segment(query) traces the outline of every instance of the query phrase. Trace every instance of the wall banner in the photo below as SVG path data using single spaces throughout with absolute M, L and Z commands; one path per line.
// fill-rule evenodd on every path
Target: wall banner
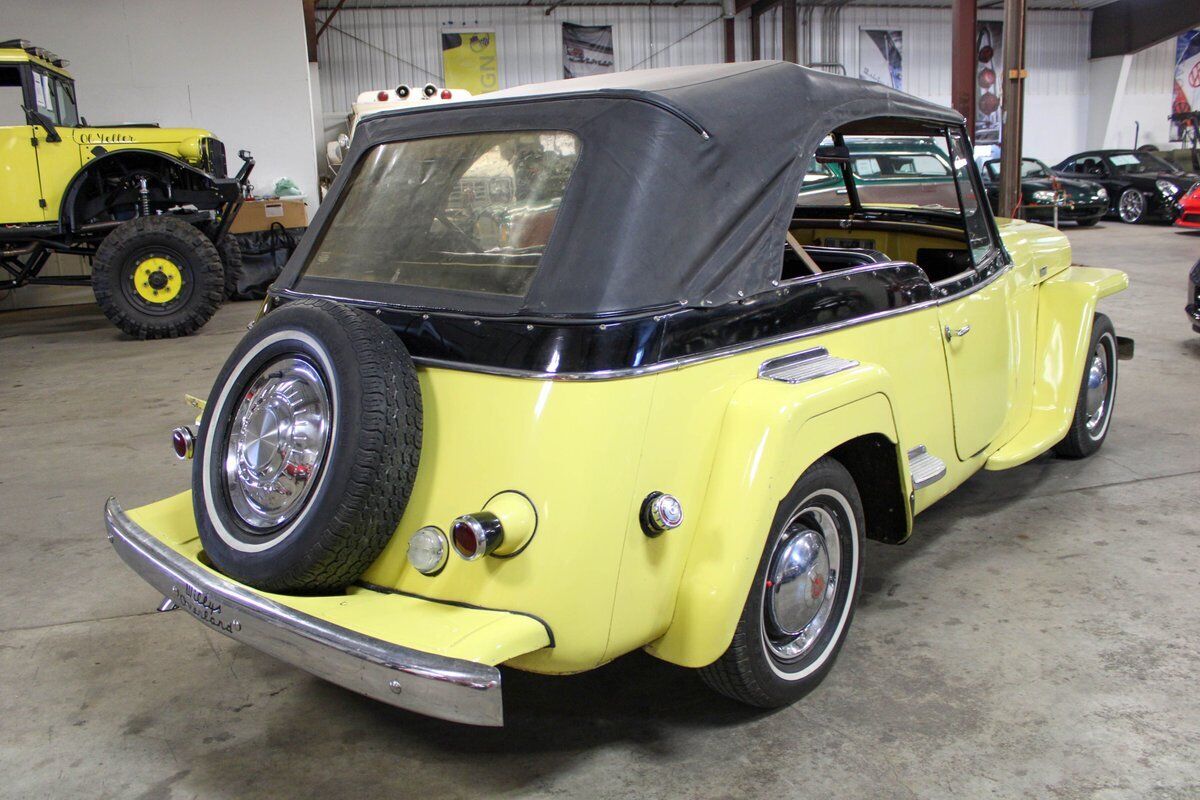
M 860 29 L 859 56 L 859 75 L 861 79 L 877 82 L 898 90 L 903 90 L 902 55 L 902 30 L 892 30 Z
M 1180 35 L 1177 40 L 1172 104 L 1171 113 L 1176 115 L 1200 112 L 1200 29 L 1193 29 Z M 1186 122 L 1177 119 L 1172 122 L 1170 137 L 1172 141 L 1181 141 Z
M 573 78 L 590 75 L 614 72 L 615 63 L 612 30 L 611 25 L 593 26 L 586 26 L 563 22 L 562 27 L 563 61 L 563 70 L 564 78 Z
M 977 22 L 976 69 L 976 119 L 974 144 L 999 144 L 1001 137 L 1001 114 L 1002 38 L 1002 21 Z
M 498 61 L 496 49 L 496 36 L 494 31 L 445 31 L 441 34 L 444 87 L 451 89 L 465 89 L 474 94 L 481 94 L 499 89 L 498 72 Z

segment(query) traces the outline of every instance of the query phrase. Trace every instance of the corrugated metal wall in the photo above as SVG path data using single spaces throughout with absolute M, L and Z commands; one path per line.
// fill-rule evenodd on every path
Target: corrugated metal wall
M 441 80 L 440 31 L 494 30 L 497 34 L 502 87 L 561 78 L 561 22 L 613 25 L 617 68 L 623 69 L 719 62 L 724 59 L 720 6 L 636 6 L 560 7 L 547 16 L 542 9 L 517 7 L 390 8 L 343 10 L 320 42 L 321 88 L 327 131 L 336 131 L 356 93 L 368 89 Z M 1026 152 L 1052 162 L 1087 146 L 1090 11 L 1030 11 L 1027 42 Z M 849 6 L 841 9 L 836 32 L 827 38 L 821 8 L 811 13 L 811 30 L 806 30 L 804 8 L 800 8 L 800 52 L 811 61 L 839 61 L 851 77 L 858 74 L 859 31 L 863 28 L 901 29 L 904 34 L 904 91 L 947 105 L 950 99 L 951 20 L 949 9 Z M 1170 90 L 1174 40 L 1136 55 L 1127 92 L 1148 98 Z M 780 57 L 781 21 L 778 6 L 761 17 L 761 57 Z M 749 16 L 747 11 L 737 17 L 737 58 L 750 58 Z M 984 12 L 980 19 L 1001 19 L 1000 12 Z M 1163 119 L 1168 112 L 1169 95 L 1163 104 Z M 1158 101 L 1147 99 L 1146 108 Z
M 404 83 L 421 85 L 441 82 L 441 31 L 491 30 L 496 32 L 501 87 L 562 78 L 561 22 L 612 25 L 617 70 L 720 62 L 724 60 L 720 6 L 623 6 L 561 7 L 546 15 L 543 8 L 506 7 L 390 8 L 342 10 L 320 41 L 319 52 L 323 109 L 330 114 L 344 116 L 355 96 L 361 91 Z

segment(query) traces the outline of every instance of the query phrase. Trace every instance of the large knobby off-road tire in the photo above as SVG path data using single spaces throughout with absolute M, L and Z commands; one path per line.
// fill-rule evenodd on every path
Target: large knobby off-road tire
M 412 359 L 396 334 L 375 317 L 324 299 L 288 303 L 265 316 L 244 337 L 221 370 L 204 411 L 193 463 L 193 499 L 202 545 L 213 566 L 235 579 L 267 591 L 305 593 L 336 592 L 356 580 L 380 553 L 397 528 L 416 478 L 422 437 L 421 393 Z
M 747 705 L 769 708 L 791 704 L 815 688 L 829 672 L 848 632 L 862 581 L 861 558 L 864 522 L 861 499 L 853 478 L 838 461 L 827 457 L 818 460 L 803 474 L 779 506 L 730 646 L 719 659 L 699 672 L 708 687 Z
M 1068 433 L 1054 448 L 1056 454 L 1064 458 L 1080 459 L 1091 455 L 1100 449 L 1109 429 L 1116 398 L 1118 349 L 1114 328 L 1109 318 L 1102 314 L 1095 314 L 1088 353 L 1085 359 L 1074 413 Z
M 216 246 L 221 259 L 224 271 L 225 298 L 234 300 L 253 299 L 241 296 L 241 287 L 245 283 L 246 273 L 240 246 L 235 236 L 227 232 Z
M 91 282 L 98 305 L 106 316 L 119 328 L 135 338 L 148 339 L 184 336 L 195 332 L 211 318 L 224 299 L 224 272 L 220 256 L 211 241 L 193 226 L 169 216 L 139 217 L 122 224 L 109 233 L 101 243 L 93 260 Z

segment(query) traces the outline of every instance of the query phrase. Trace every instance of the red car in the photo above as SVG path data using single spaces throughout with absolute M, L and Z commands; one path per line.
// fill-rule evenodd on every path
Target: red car
M 1200 184 L 1197 184 L 1184 196 L 1179 201 L 1179 213 L 1175 221 L 1176 226 L 1200 229 Z

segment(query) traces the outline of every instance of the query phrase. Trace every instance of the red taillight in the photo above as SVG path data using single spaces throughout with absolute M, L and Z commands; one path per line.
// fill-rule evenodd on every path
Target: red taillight
M 454 548 L 459 555 L 468 560 L 473 560 L 478 549 L 479 544 L 474 528 L 465 520 L 460 518 L 453 523 L 452 533 Z
M 452 98 L 452 94 L 451 90 L 447 89 L 442 89 L 440 96 L 442 100 L 448 100 Z
M 386 101 L 389 99 L 389 95 L 387 91 L 379 91 L 377 94 L 377 101 Z
M 486 511 L 460 516 L 451 525 L 451 540 L 456 553 L 465 560 L 472 561 L 492 553 L 503 541 L 504 535 L 503 526 L 497 514 Z
M 194 444 L 194 434 L 186 427 L 180 427 L 173 430 L 171 438 L 172 442 L 172 448 L 176 456 L 182 460 L 187 460 L 193 458 Z

